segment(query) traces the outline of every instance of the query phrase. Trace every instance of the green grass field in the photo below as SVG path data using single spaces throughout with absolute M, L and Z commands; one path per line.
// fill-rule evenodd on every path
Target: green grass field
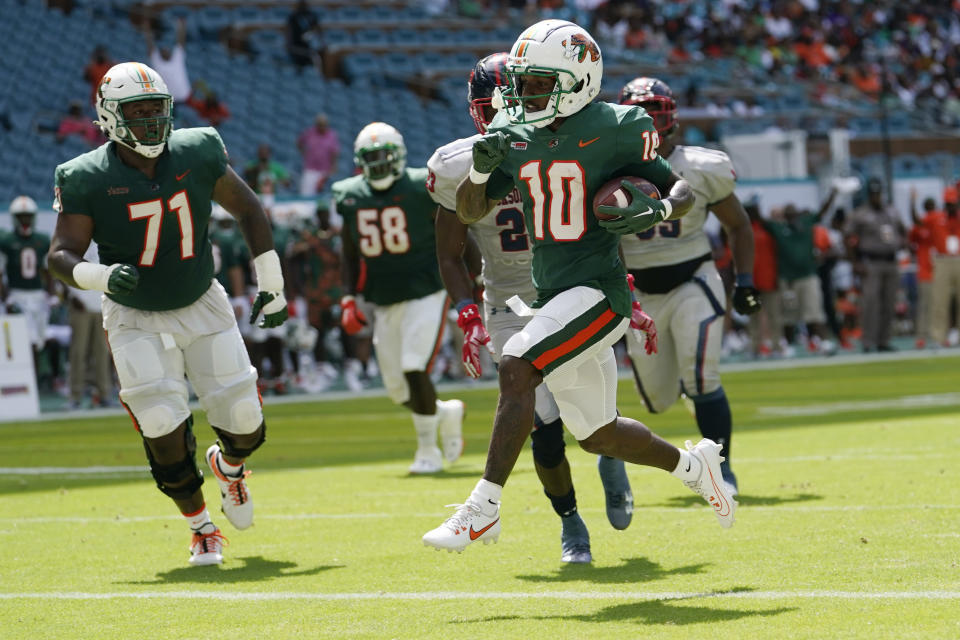
M 126 416 L 0 425 L 0 638 L 243 638 L 792 638 L 959 638 L 960 630 L 960 472 L 955 462 L 960 444 L 960 357 L 944 357 L 724 374 L 735 420 L 733 460 L 743 490 L 735 527 L 721 530 L 708 506 L 665 472 L 635 466 L 629 470 L 637 505 L 632 526 L 621 533 L 607 525 L 595 460 L 567 440 L 581 512 L 591 531 L 594 563 L 586 567 L 559 563 L 559 522 L 539 487 L 528 450 L 523 453 L 503 496 L 501 542 L 451 554 L 422 547 L 420 536 L 453 512 L 443 505 L 463 501 L 481 474 L 496 396 L 490 389 L 457 392 L 468 404 L 466 455 L 450 470 L 434 477 L 408 477 L 414 433 L 408 416 L 381 397 L 267 406 L 268 442 L 251 461 L 257 524 L 249 531 L 235 532 L 221 515 L 217 520 L 231 541 L 221 567 L 191 568 L 187 563 L 188 528 L 147 474 L 142 447 Z M 646 416 L 629 380 L 620 383 L 620 411 L 643 420 L 675 444 L 698 437 L 693 419 L 680 403 L 664 415 Z M 214 437 L 200 413 L 196 428 L 201 452 Z M 220 513 L 215 482 L 204 486 L 212 512 Z

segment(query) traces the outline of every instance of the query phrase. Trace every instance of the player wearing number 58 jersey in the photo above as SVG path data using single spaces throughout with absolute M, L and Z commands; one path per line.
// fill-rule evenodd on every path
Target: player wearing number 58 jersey
M 464 405 L 460 400 L 438 401 L 429 371 L 441 341 L 449 301 L 438 273 L 434 225 L 435 207 L 426 190 L 427 169 L 406 167 L 406 149 L 401 133 L 384 122 L 372 122 L 360 131 L 354 143 L 354 158 L 363 173 L 332 184 L 335 208 L 342 217 L 342 276 L 345 295 L 341 300 L 341 325 L 348 334 L 358 333 L 369 321 L 373 321 L 373 341 L 383 382 L 392 401 L 411 410 L 417 438 L 417 450 L 409 472 L 416 474 L 441 472 L 444 459 L 452 463 L 460 457 L 464 446 L 461 433 Z M 354 298 L 360 293 L 375 306 L 374 318 L 367 319 Z M 439 430 L 443 451 L 436 445 Z
M 640 233 L 623 235 L 621 245 L 627 268 L 634 277 L 639 300 L 658 326 L 658 353 L 648 356 L 637 336 L 628 333 L 627 342 L 639 391 L 650 412 L 659 413 L 671 407 L 683 391 L 693 402 L 700 434 L 722 445 L 722 473 L 733 494 L 737 493 L 737 481 L 729 463 L 732 422 L 729 404 L 719 378 L 719 364 L 726 300 L 725 289 L 712 258 L 711 246 L 703 226 L 710 211 L 716 215 L 729 236 L 738 280 L 732 303 L 739 313 L 755 313 L 761 306 L 752 280 L 754 243 L 751 222 L 734 192 L 736 177 L 730 158 L 722 151 L 674 144 L 673 137 L 678 128 L 676 104 L 669 86 L 655 78 L 640 77 L 627 84 L 620 92 L 620 104 L 639 105 L 652 117 L 661 138 L 660 151 L 691 186 L 696 198 L 692 209 L 680 220 L 668 220 Z
M 201 488 L 204 479 L 195 461 L 196 443 L 185 378 L 191 383 L 219 440 L 206 450 L 206 460 L 220 487 L 222 511 L 238 530 L 252 525 L 252 500 L 245 482 L 244 460 L 264 442 L 266 428 L 257 391 L 255 370 L 251 366 L 225 291 L 216 280 L 208 228 L 213 200 L 235 217 L 254 258 L 259 290 L 251 312 L 264 314 L 263 326 L 278 326 L 287 316 L 279 259 L 273 247 L 269 223 L 257 197 L 227 164 L 227 154 L 219 136 L 213 128 L 172 130 L 172 99 L 161 76 L 144 64 L 129 62 L 113 66 L 101 79 L 96 96 L 97 121 L 111 141 L 56 168 L 55 203 L 59 216 L 49 255 L 49 270 L 69 285 L 104 292 L 103 321 L 120 382 L 120 396 L 144 442 L 145 450 L 157 487 L 174 501 L 193 531 L 190 564 L 220 564 L 223 537 L 208 515 Z M 92 239 L 99 245 L 100 265 L 81 259 Z
M 616 406 L 617 370 L 612 345 L 627 331 L 632 313 L 632 300 L 618 250 L 620 234 L 642 232 L 663 220 L 683 216 L 694 202 L 689 186 L 656 152 L 659 136 L 644 110 L 594 101 L 601 88 L 603 65 L 599 45 L 580 25 L 560 20 L 544 20 L 526 29 L 514 43 L 506 67 L 508 86 L 495 92 L 492 105 L 502 107 L 483 137 L 473 143 L 471 169 L 457 190 L 457 215 L 464 224 L 481 219 L 509 192 L 518 187 L 523 198 L 526 224 L 533 246 L 532 276 L 538 295 L 532 319 L 506 342 L 499 370 L 500 395 L 484 474 L 465 503 L 439 527 L 423 535 L 425 545 L 456 551 L 477 540 L 494 541 L 500 533 L 500 495 L 534 421 L 535 388 L 544 381 L 557 402 L 564 423 L 584 450 L 670 471 L 710 502 L 723 527 L 732 525 L 735 502 L 712 479 L 720 476 L 718 446 L 706 439 L 682 452 L 637 421 L 618 416 Z M 613 176 L 643 176 L 658 186 L 665 198 L 653 200 L 625 181 L 632 198 L 627 207 L 600 210 L 611 219 L 599 222 L 590 208 L 596 190 Z M 510 305 L 519 313 L 530 312 L 519 300 Z

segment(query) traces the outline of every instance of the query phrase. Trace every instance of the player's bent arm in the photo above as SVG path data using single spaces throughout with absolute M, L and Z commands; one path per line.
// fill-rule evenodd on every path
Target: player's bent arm
M 74 277 L 74 269 L 80 262 L 85 262 L 82 257 L 88 248 L 93 236 L 93 217 L 77 214 L 66 214 L 62 213 L 58 216 L 47 259 L 48 269 L 52 275 L 73 287 L 80 287 Z
M 252 256 L 256 257 L 274 249 L 273 235 L 268 218 L 257 195 L 250 188 L 236 173 L 231 166 L 227 166 L 225 173 L 216 181 L 212 198 L 221 205 L 235 218 L 249 248 Z
M 470 239 L 467 226 L 460 221 L 455 213 L 438 205 L 436 216 L 436 231 L 437 253 L 440 274 L 449 297 L 457 304 L 466 300 L 472 301 L 473 285 L 464 258 Z
M 488 199 L 486 195 L 486 183 L 476 183 L 472 181 L 469 175 L 463 179 L 458 187 L 456 197 L 457 217 L 465 224 L 470 224 L 483 218 L 497 205 L 497 201 Z
M 344 295 L 355 295 L 358 282 L 360 262 L 355 242 L 351 235 L 349 227 L 345 224 L 341 230 L 341 280 Z
M 753 230 L 750 220 L 736 194 L 732 193 L 724 199 L 708 207 L 714 213 L 726 230 L 731 246 L 732 257 L 737 274 L 752 274 L 754 266 L 754 243 Z
M 665 186 L 668 190 L 668 195 L 664 200 L 670 203 L 671 207 L 670 214 L 664 219 L 673 220 L 683 217 L 692 207 L 695 201 L 695 196 L 688 182 L 671 170 L 671 174 Z

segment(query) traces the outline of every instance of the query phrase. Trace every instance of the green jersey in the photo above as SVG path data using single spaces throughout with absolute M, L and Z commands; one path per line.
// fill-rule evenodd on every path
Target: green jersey
M 246 243 L 240 231 L 236 228 L 229 229 L 213 229 L 210 234 L 213 251 L 215 276 L 229 296 L 244 295 L 244 292 L 235 292 L 228 274 L 233 267 L 240 266 L 245 272 L 250 258 Z
M 526 226 L 533 244 L 532 276 L 539 295 L 535 306 L 540 306 L 559 292 L 578 286 L 589 286 L 603 291 L 615 313 L 629 317 L 631 313 L 631 300 L 618 250 L 620 236 L 606 231 L 599 225 L 592 211 L 593 198 L 599 187 L 612 178 L 619 176 L 638 176 L 662 186 L 670 176 L 671 168 L 667 161 L 655 153 L 659 140 L 652 119 L 642 108 L 595 101 L 563 121 L 557 130 L 510 124 L 503 113 L 499 113 L 489 127 L 490 131 L 504 131 L 511 142 L 506 158 L 492 174 L 486 188 L 487 198 L 499 201 L 518 186 L 522 195 Z
M 56 207 L 61 214 L 79 214 L 93 218 L 93 238 L 99 247 L 99 257 L 102 264 L 126 263 L 136 267 L 140 276 L 138 287 L 129 295 L 107 294 L 112 300 L 129 307 L 152 311 L 176 309 L 190 305 L 209 288 L 214 270 L 208 226 L 215 183 L 226 171 L 227 155 L 219 134 L 212 128 L 191 128 L 173 131 L 157 163 L 155 177 L 151 178 L 124 163 L 111 142 L 58 166 L 55 173 Z
M 50 238 L 46 234 L 38 233 L 32 233 L 28 236 L 23 236 L 15 232 L 7 234 L 0 233 L 0 251 L 5 259 L 5 269 L 7 284 L 10 289 L 27 290 L 42 290 L 44 286 L 41 273 L 46 263 L 46 256 L 50 246 Z
M 443 288 L 438 269 L 433 214 L 437 208 L 426 188 L 427 168 L 407 168 L 404 173 L 389 189 L 382 191 L 373 190 L 362 176 L 355 176 L 333 183 L 332 189 L 337 211 L 343 218 L 345 228 L 366 265 L 366 281 L 357 285 L 367 300 L 379 305 L 388 305 L 429 295 Z
M 816 215 L 810 214 L 799 214 L 792 222 L 784 222 L 762 219 L 761 223 L 768 232 L 774 237 L 777 251 L 777 269 L 779 278 L 790 282 L 816 275 L 817 271 L 817 262 L 813 252 L 814 244 L 814 227 L 817 221 Z

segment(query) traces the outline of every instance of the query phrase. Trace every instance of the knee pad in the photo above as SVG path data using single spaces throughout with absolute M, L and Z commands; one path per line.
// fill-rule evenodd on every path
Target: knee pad
M 264 420 L 257 430 L 249 434 L 237 434 L 229 432 L 215 426 L 212 426 L 218 437 L 223 453 L 228 456 L 235 458 L 246 458 L 262 445 L 265 440 L 265 436 L 266 426 Z
M 196 440 L 192 430 L 192 416 L 185 421 L 186 425 L 184 433 L 184 453 L 182 458 L 172 463 L 161 464 L 155 459 L 146 438 L 143 443 L 153 476 L 160 491 L 171 498 L 176 499 L 189 499 L 202 485 L 204 480 L 195 460 L 196 446 Z
M 207 412 L 207 416 L 211 423 L 221 424 L 230 428 L 233 433 L 253 434 L 263 422 L 262 409 L 256 386 L 256 375 L 253 369 L 234 379 L 231 384 L 217 390 L 203 394 L 200 399 L 202 405 Z
M 534 429 L 531 434 L 531 442 L 534 460 L 542 467 L 548 469 L 556 467 L 565 459 L 565 443 L 563 437 L 563 428 L 561 420 L 556 420 L 550 423 Z

